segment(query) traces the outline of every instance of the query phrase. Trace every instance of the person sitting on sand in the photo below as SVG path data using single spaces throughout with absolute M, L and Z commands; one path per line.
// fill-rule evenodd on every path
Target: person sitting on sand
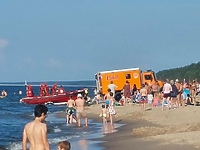
M 70 150 L 71 149 L 71 145 L 69 141 L 60 141 L 58 144 L 58 150 Z
M 182 100 L 183 104 L 181 105 L 185 106 L 185 104 L 190 105 L 192 104 L 192 100 L 190 94 L 190 90 L 189 85 L 187 82 L 186 85 L 184 89 L 183 88 Z
M 136 91 L 135 102 L 138 103 L 140 102 L 140 94 L 139 90 Z
M 101 93 L 97 93 L 94 99 L 95 99 L 97 104 L 105 102 L 104 101 L 104 99 L 102 94 Z

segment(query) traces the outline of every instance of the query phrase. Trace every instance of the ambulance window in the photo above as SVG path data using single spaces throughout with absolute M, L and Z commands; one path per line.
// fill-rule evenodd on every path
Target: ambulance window
M 130 79 L 131 77 L 131 75 L 130 74 L 126 74 L 126 79 Z
M 152 80 L 152 76 L 150 75 L 145 75 L 145 80 Z

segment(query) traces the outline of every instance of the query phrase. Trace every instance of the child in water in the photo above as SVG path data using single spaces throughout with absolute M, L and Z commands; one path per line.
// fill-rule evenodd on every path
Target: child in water
M 106 120 L 107 114 L 107 108 L 105 104 L 102 104 L 102 112 L 101 116 L 103 119 L 103 123 L 106 124 L 107 122 L 107 118 Z
M 58 144 L 58 150 L 70 150 L 71 148 L 70 142 L 68 141 L 60 141 Z
M 110 117 L 110 124 L 113 124 L 113 115 L 117 114 L 116 113 L 114 107 L 114 101 L 115 103 L 114 99 L 113 94 L 111 91 L 110 94 L 111 97 L 109 105 L 108 110 Z

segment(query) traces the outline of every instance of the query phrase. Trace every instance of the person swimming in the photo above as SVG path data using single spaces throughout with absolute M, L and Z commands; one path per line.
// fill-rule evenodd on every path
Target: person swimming
M 4 89 L 1 94 L 1 96 L 6 97 L 7 95 L 7 93 Z

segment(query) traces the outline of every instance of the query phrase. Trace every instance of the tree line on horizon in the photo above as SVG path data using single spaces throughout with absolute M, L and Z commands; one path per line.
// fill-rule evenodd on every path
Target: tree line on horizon
M 160 71 L 156 73 L 157 79 L 164 81 L 167 79 L 172 80 L 179 79 L 180 82 L 184 81 L 184 78 L 186 82 L 190 82 L 194 80 L 198 80 L 196 81 L 200 82 L 200 62 L 197 63 L 193 63 L 189 65 L 182 67 L 170 69 Z

